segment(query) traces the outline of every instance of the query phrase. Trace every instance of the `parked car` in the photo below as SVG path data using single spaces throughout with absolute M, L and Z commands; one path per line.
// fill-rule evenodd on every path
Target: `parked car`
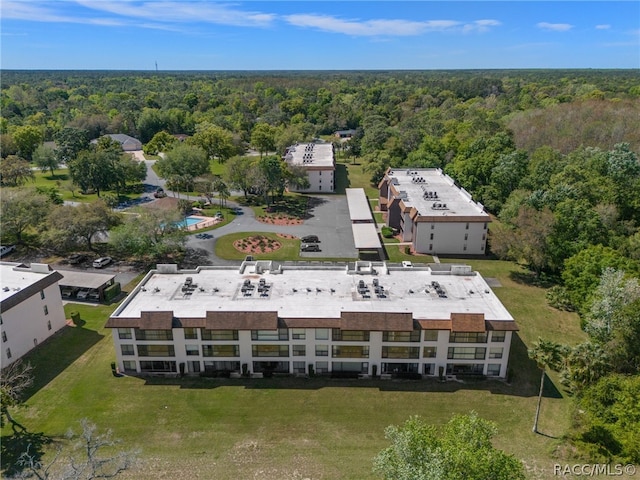
M 222 219 L 223 217 L 223 213 L 221 211 L 217 211 L 215 214 L 215 218 L 217 218 Z
M 90 290 L 88 289 L 83 289 L 79 290 L 76 296 L 77 299 L 86 299 L 88 296 Z
M 158 187 L 154 193 L 153 196 L 156 198 L 162 198 L 167 196 L 167 195 L 163 188 L 159 187 Z
M 318 245 L 314 243 L 310 243 L 308 244 L 304 243 L 302 244 L 301 245 L 301 251 L 306 252 L 319 252 L 320 250 L 319 245 Z
M 79 264 L 84 262 L 87 258 L 87 256 L 83 254 L 72 254 L 68 259 L 68 263 L 71 264 Z
M 112 262 L 112 258 L 110 257 L 101 257 L 96 259 L 95 259 L 92 264 L 94 268 L 102 268 L 108 265 Z
M 308 235 L 301 238 L 302 242 L 307 243 L 319 243 L 319 237 L 316 235 Z
M 413 266 L 412 262 L 410 261 L 402 261 L 402 266 L 405 268 L 412 268 Z
M 4 256 L 14 251 L 15 251 L 16 247 L 15 245 L 11 245 L 7 246 L 0 246 L 0 257 Z
M 97 290 L 92 290 L 88 295 L 88 297 L 90 300 L 99 301 L 100 299 L 100 292 Z
M 71 298 L 75 296 L 77 291 L 79 290 L 78 288 L 66 286 L 61 289 L 61 294 L 63 298 Z

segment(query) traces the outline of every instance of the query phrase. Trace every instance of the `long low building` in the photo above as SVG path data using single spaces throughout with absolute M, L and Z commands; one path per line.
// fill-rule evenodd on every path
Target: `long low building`
M 488 224 L 492 220 L 481 204 L 474 201 L 469 193 L 457 186 L 452 178 L 444 174 L 440 169 L 388 169 L 379 185 L 379 209 L 386 213 L 386 221 L 389 226 L 399 231 L 403 242 L 411 242 L 414 252 L 426 254 L 439 254 L 472 255 L 485 254 Z
M 67 325 L 60 291 L 59 282 L 63 277 L 59 272 L 53 270 L 46 264 L 33 263 L 29 266 L 18 263 L 0 262 L 0 275 L 2 287 L 0 293 L 0 326 L 2 342 L 1 365 L 4 367 L 16 361 Z
M 514 320 L 481 276 L 464 265 L 440 264 L 410 268 L 379 263 L 359 262 L 341 265 L 277 265 L 268 261 L 245 261 L 239 267 L 200 267 L 194 270 L 178 270 L 176 265 L 160 265 L 148 274 L 112 315 L 106 325 L 112 331 L 119 369 L 132 374 L 288 374 L 395 375 L 430 376 L 464 374 L 477 374 L 505 378 L 512 335 L 517 328 Z

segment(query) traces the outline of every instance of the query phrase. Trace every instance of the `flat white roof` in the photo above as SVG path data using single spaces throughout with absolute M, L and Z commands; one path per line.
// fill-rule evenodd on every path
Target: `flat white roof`
M 439 169 L 391 169 L 385 175 L 405 205 L 416 208 L 421 216 L 486 216 L 488 222 L 489 217 L 482 205 L 474 201 L 469 193 L 455 185 L 454 180 Z
M 4 302 L 18 293 L 26 290 L 50 276 L 51 280 L 42 284 L 42 288 L 47 287 L 46 283 L 52 283 L 58 280 L 59 275 L 49 268 L 48 264 L 39 264 L 33 263 L 28 268 L 25 264 L 10 262 L 0 262 L 0 302 Z
M 350 217 L 351 221 L 369 221 L 373 222 L 373 215 L 368 201 L 363 188 L 348 188 L 345 190 L 347 199 Z
M 58 282 L 62 286 L 67 286 L 97 289 L 106 284 L 109 284 L 116 276 L 114 275 L 79 271 L 63 270 L 57 270 L 64 277 Z
M 208 312 L 277 312 L 280 318 L 339 318 L 343 312 L 380 313 L 411 313 L 414 319 L 450 319 L 451 313 L 483 313 L 486 320 L 513 321 L 512 317 L 481 276 L 468 267 L 443 264 L 414 268 L 388 267 L 382 263 L 372 265 L 367 262 L 357 262 L 359 273 L 350 273 L 345 266 L 282 266 L 278 268 L 270 262 L 246 262 L 240 267 L 200 267 L 195 270 L 162 273 L 158 270 L 150 272 L 116 311 L 112 314 L 112 318 L 140 318 L 142 312 L 173 312 L 174 316 L 189 318 L 204 318 Z M 188 295 L 183 289 L 188 276 L 194 285 Z M 447 296 L 440 297 L 431 282 L 437 282 Z M 359 291 L 360 280 L 369 288 L 368 297 Z M 384 297 L 376 295 L 374 281 L 382 288 Z M 269 287 L 260 290 L 261 281 Z M 247 291 L 245 281 L 254 287 Z M 356 271 L 353 262 L 349 266 L 352 272 Z
M 371 223 L 354 223 L 352 226 L 352 232 L 356 249 L 381 249 L 382 247 L 380 240 L 378 236 L 375 224 Z
M 284 157 L 285 161 L 289 164 L 307 167 L 321 167 L 334 169 L 335 165 L 333 151 L 333 147 L 331 143 L 303 143 L 288 147 L 287 151 Z

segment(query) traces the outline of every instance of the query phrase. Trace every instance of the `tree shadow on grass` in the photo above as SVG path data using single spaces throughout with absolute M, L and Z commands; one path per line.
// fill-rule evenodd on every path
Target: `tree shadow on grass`
M 34 433 L 25 431 L 23 432 L 15 432 L 10 436 L 4 436 L 0 445 L 1 467 L 5 477 L 11 477 L 21 472 L 22 468 L 19 462 L 20 456 L 24 453 L 28 451 L 36 462 L 41 461 L 44 452 L 45 446 L 53 442 L 53 438 L 47 436 L 42 433 Z
M 508 276 L 515 282 L 521 284 L 543 288 L 549 288 L 557 284 L 558 284 L 558 279 L 544 274 L 537 276 L 532 272 L 529 271 L 525 272 L 521 272 L 511 271 Z
M 338 163 L 337 162 L 335 172 L 335 192 L 333 193 L 344 195 L 346 192 L 346 188 L 350 187 L 349 171 L 346 165 Z

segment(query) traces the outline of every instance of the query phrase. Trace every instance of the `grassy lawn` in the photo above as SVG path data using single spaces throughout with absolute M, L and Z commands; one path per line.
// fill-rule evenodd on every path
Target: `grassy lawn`
M 102 327 L 113 306 L 67 305 L 66 312 L 79 311 L 82 325 L 65 330 L 28 358 L 35 367 L 36 383 L 24 408 L 14 410 L 14 416 L 30 430 L 58 439 L 81 418 L 87 417 L 102 429 L 111 428 L 127 448 L 140 447 L 145 478 L 213 478 L 220 479 L 259 478 L 371 479 L 371 458 L 387 445 L 383 432 L 386 425 L 402 423 L 409 415 L 418 414 L 438 425 L 446 422 L 451 414 L 475 410 L 482 416 L 497 422 L 499 431 L 494 444 L 524 460 L 528 467 L 539 472 L 530 478 L 550 478 L 555 459 L 552 454 L 569 425 L 570 403 L 550 382 L 543 402 L 540 429 L 547 436 L 531 434 L 540 371 L 526 356 L 526 347 L 540 335 L 575 343 L 582 338 L 576 315 L 555 311 L 545 306 L 544 290 L 517 280 L 520 269 L 510 262 L 470 261 L 484 276 L 496 278 L 503 286 L 494 290 L 517 320 L 521 329 L 512 346 L 511 367 L 515 372 L 510 386 L 497 381 L 475 383 L 356 380 L 304 379 L 259 379 L 250 380 L 204 379 L 116 378 L 111 375 L 110 364 L 115 358 L 110 332 Z M 3 432 L 3 458 L 8 458 L 14 439 L 6 428 Z M 122 478 L 141 478 L 139 472 Z
M 344 188 L 365 188 L 365 195 L 369 198 L 378 198 L 378 191 L 376 187 L 370 185 L 370 175 L 362 171 L 362 165 L 357 163 L 336 163 L 336 193 L 344 194 Z

